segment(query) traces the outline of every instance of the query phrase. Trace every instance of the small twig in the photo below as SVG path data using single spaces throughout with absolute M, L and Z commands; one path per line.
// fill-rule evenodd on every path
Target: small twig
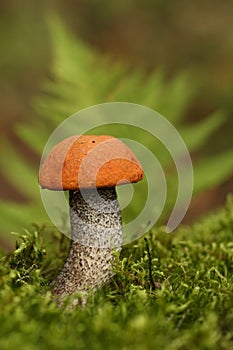
M 156 285 L 155 284 L 152 273 L 152 264 L 153 266 L 152 261 L 151 254 L 148 240 L 149 239 L 145 238 L 144 239 L 146 245 L 146 249 L 148 256 L 149 272 L 149 280 L 152 290 L 154 290 Z

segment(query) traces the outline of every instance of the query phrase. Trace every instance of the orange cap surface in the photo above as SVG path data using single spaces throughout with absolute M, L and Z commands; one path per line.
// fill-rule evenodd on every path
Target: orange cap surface
M 55 146 L 47 156 L 40 168 L 39 175 L 39 183 L 41 187 L 53 190 L 77 190 L 81 188 L 106 187 L 113 187 L 117 185 L 132 182 L 138 182 L 143 178 L 144 174 L 141 164 L 131 150 L 120 140 L 111 136 L 79 135 L 66 138 Z

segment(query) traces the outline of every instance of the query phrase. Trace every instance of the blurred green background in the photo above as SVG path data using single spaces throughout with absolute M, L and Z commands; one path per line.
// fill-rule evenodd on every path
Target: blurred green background
M 0 157 L 6 157 L 4 139 L 10 140 L 11 144 L 18 148 L 26 160 L 38 168 L 40 157 L 24 143 L 15 132 L 14 127 L 20 123 L 30 123 L 40 117 L 31 106 L 32 99 L 40 93 L 42 81 L 50 76 L 50 64 L 52 57 L 51 43 L 48 31 L 47 20 L 54 12 L 58 14 L 68 28 L 78 38 L 114 63 L 126 62 L 131 71 L 145 71 L 148 76 L 155 69 L 163 69 L 168 83 L 180 72 L 186 70 L 190 71 L 190 85 L 198 84 L 197 93 L 187 109 L 185 118 L 188 123 L 196 122 L 215 111 L 222 110 L 228 119 L 212 136 L 208 143 L 200 152 L 208 156 L 213 156 L 220 151 L 232 149 L 233 105 L 232 97 L 233 83 L 233 56 L 232 23 L 233 3 L 226 0 L 219 2 L 197 0 L 188 2 L 176 0 L 166 2 L 161 0 L 129 1 L 119 1 L 115 3 L 104 0 L 100 1 L 91 0 L 87 2 L 79 0 L 40 2 L 26 0 L 9 2 L 2 0 L 0 4 L 0 32 L 1 44 L 0 67 L 0 87 L 1 91 L 0 102 Z M 189 222 L 200 215 L 223 204 L 227 193 L 232 191 L 232 177 L 226 181 L 205 191 L 194 198 L 184 222 Z M 0 196 L 1 200 L 27 203 L 27 199 L 11 182 L 1 168 L 0 175 Z M 2 245 L 8 249 L 8 239 L 2 239 Z M 198 153 L 192 157 L 199 157 Z

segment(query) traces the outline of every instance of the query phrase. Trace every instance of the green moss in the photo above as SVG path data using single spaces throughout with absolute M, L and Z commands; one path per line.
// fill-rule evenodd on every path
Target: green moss
M 112 280 L 94 295 L 90 293 L 86 306 L 73 310 L 68 307 L 59 308 L 52 299 L 49 284 L 61 267 L 69 246 L 69 240 L 50 228 L 34 226 L 22 235 L 15 251 L 6 257 L 1 257 L 0 278 L 0 349 L 65 349 L 157 349 L 176 350 L 233 349 L 233 200 L 230 196 L 225 208 L 192 227 L 182 227 L 173 234 L 166 234 L 162 228 L 152 230 L 146 237 L 124 248 L 114 267 L 115 275 Z

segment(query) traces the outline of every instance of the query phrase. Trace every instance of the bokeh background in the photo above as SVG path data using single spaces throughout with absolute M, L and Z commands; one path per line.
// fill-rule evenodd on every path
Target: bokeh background
M 5 152 L 3 139 L 7 139 L 19 149 L 30 162 L 39 166 L 39 157 L 24 144 L 14 131 L 14 125 L 28 122 L 37 117 L 31 106 L 31 99 L 40 93 L 41 83 L 50 74 L 49 65 L 51 58 L 51 47 L 48 33 L 47 20 L 53 12 L 58 14 L 72 32 L 100 54 L 108 56 L 112 62 L 126 62 L 132 71 L 143 70 L 149 75 L 153 69 L 165 69 L 167 82 L 183 70 L 190 70 L 192 79 L 198 82 L 198 91 L 186 114 L 186 119 L 188 123 L 200 120 L 215 110 L 222 110 L 227 117 L 226 121 L 211 138 L 205 147 L 201 152 L 212 155 L 222 150 L 232 149 L 233 105 L 232 95 L 233 85 L 233 54 L 232 25 L 233 2 L 225 0 L 221 1 L 201 0 L 192 1 L 174 0 L 169 1 L 155 0 L 137 0 L 112 2 L 104 0 L 99 1 L 93 0 L 88 1 L 78 0 L 39 2 L 27 0 L 10 2 L 2 0 L 0 4 L 0 36 L 1 44 L 0 67 L 0 158 Z M 200 194 L 194 198 L 184 221 L 188 224 L 201 215 L 222 205 L 225 201 L 227 193 L 232 192 L 232 176 L 223 183 Z M 26 198 L 15 188 L 1 169 L 0 174 L 0 198 L 7 201 L 26 202 Z M 1 239 L 1 245 L 5 248 L 9 248 L 8 239 Z

